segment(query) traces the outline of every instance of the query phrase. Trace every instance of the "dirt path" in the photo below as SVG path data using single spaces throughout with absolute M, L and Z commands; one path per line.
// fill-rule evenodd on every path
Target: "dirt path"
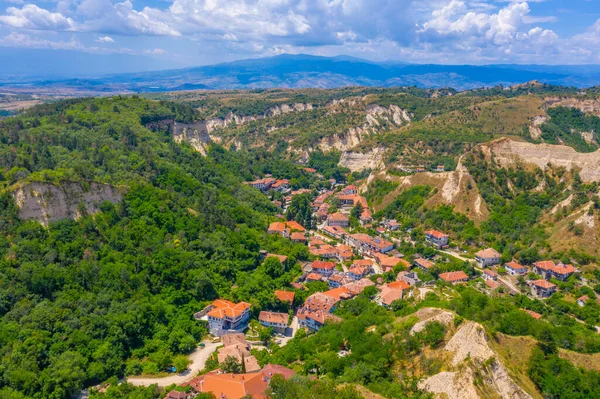
M 154 384 L 163 387 L 173 384 L 181 384 L 197 376 L 198 372 L 204 368 L 206 362 L 214 352 L 218 346 L 223 345 L 219 342 L 215 343 L 205 341 L 205 347 L 203 348 L 198 347 L 189 357 L 192 362 L 186 372 L 179 374 L 170 375 L 165 377 L 150 378 L 128 377 L 127 381 L 132 384 L 138 386 L 148 386 Z

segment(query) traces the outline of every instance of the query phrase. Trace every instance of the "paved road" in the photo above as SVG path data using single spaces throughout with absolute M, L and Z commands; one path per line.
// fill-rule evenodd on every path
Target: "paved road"
M 205 364 L 217 347 L 223 344 L 220 342 L 214 343 L 205 341 L 205 347 L 203 348 L 198 347 L 189 357 L 192 363 L 190 365 L 188 370 L 184 373 L 171 375 L 163 377 L 151 378 L 128 377 L 127 381 L 132 384 L 138 386 L 149 386 L 153 384 L 163 387 L 173 384 L 181 384 L 197 376 L 198 372 L 204 368 Z

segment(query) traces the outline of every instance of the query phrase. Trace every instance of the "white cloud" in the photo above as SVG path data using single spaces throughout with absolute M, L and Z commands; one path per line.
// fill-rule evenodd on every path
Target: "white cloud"
M 65 17 L 60 13 L 54 13 L 33 4 L 27 4 L 20 9 L 13 7 L 8 7 L 6 15 L 0 15 L 0 22 L 15 28 L 20 28 L 40 30 L 46 30 L 69 31 L 75 30 L 76 23 L 70 18 Z
M 96 39 L 97 42 L 106 43 L 113 43 L 115 42 L 113 38 L 109 36 L 101 36 Z

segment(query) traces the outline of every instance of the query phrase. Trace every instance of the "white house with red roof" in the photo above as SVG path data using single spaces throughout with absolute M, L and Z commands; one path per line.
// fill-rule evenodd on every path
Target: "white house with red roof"
M 577 271 L 572 265 L 568 264 L 566 265 L 561 263 L 557 264 L 550 260 L 542 261 L 533 263 L 533 269 L 535 273 L 539 274 L 543 278 L 547 280 L 554 278 L 563 281 L 567 279 Z
M 475 254 L 475 259 L 479 266 L 483 268 L 495 265 L 500 264 L 500 260 L 501 254 L 493 248 L 488 248 L 483 250 L 476 252 Z
M 312 272 L 320 274 L 320 275 L 328 277 L 332 275 L 335 270 L 335 264 L 334 262 L 330 262 L 324 261 L 316 260 L 312 262 Z
M 220 299 L 215 301 L 206 308 L 207 312 L 206 315 L 209 325 L 209 331 L 216 336 L 220 336 L 227 333 L 236 332 L 241 332 L 247 328 L 250 317 L 250 304 L 245 302 L 240 302 L 236 304 L 226 300 Z
M 547 298 L 551 296 L 556 290 L 556 285 L 553 284 L 547 281 L 542 279 L 543 280 L 537 280 L 530 283 L 532 290 L 533 295 L 539 298 Z
M 515 276 L 519 275 L 523 275 L 527 274 L 528 270 L 527 267 L 524 266 L 514 261 L 512 261 L 504 264 L 505 268 L 508 274 L 515 275 Z
M 449 242 L 449 237 L 448 235 L 436 230 L 427 230 L 425 234 L 426 241 L 432 245 L 438 247 L 439 250 L 447 246 Z

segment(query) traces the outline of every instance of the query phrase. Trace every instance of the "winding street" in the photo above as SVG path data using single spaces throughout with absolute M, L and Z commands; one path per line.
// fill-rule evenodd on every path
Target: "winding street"
M 198 372 L 204 368 L 206 362 L 217 348 L 219 346 L 223 344 L 220 342 L 213 343 L 205 340 L 205 348 L 198 347 L 189 357 L 192 362 L 187 370 L 183 373 L 170 375 L 163 377 L 148 378 L 142 377 L 127 377 L 127 381 L 132 384 L 138 386 L 149 386 L 155 384 L 161 387 L 164 387 L 173 384 L 181 384 L 197 376 Z

